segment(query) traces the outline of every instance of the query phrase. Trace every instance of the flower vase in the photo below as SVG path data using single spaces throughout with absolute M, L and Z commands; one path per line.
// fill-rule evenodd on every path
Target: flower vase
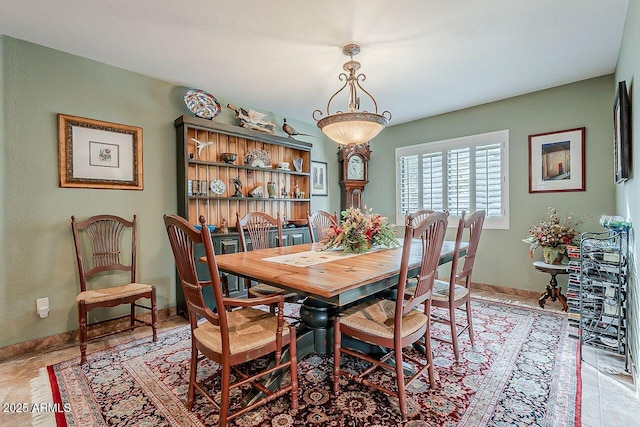
M 548 264 L 557 265 L 561 264 L 564 257 L 564 249 L 560 247 L 546 246 L 542 246 L 544 262 Z

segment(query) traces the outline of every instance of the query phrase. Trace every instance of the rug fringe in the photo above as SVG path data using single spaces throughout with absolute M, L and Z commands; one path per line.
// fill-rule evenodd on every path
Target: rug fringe
M 44 367 L 39 369 L 38 375 L 34 378 L 30 380 L 31 398 L 31 402 L 35 404 L 45 404 L 49 405 L 54 403 L 47 368 Z M 32 411 L 32 421 L 31 425 L 35 427 L 54 426 L 56 425 L 55 416 L 53 412 L 46 412 Z

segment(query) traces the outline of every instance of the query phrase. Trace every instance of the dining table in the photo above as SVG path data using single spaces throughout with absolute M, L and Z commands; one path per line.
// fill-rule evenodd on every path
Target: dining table
M 305 298 L 300 309 L 300 315 L 303 327 L 313 332 L 313 351 L 320 354 L 329 354 L 332 350 L 332 330 L 333 318 L 341 308 L 397 286 L 402 253 L 402 239 L 399 239 L 400 246 L 375 248 L 363 254 L 346 253 L 339 249 L 330 249 L 324 250 L 321 243 L 302 244 L 250 251 L 216 255 L 217 266 L 221 272 L 234 275 L 281 288 L 289 292 L 294 292 Z M 422 249 L 420 240 L 413 239 L 409 260 L 409 277 L 417 274 L 421 263 Z M 445 240 L 442 247 L 439 263 L 444 264 L 451 261 L 454 255 L 455 241 Z M 302 343 L 298 345 L 300 357 L 309 352 L 304 345 L 310 338 L 301 336 Z M 460 256 L 466 252 L 467 243 L 461 243 Z
M 300 326 L 297 336 L 297 355 L 300 360 L 313 353 L 323 355 L 331 354 L 333 347 L 333 320 L 342 308 L 369 297 L 386 292 L 393 292 L 392 288 L 397 287 L 402 254 L 403 239 L 399 239 L 400 246 L 375 248 L 362 254 L 346 253 L 339 249 L 324 249 L 321 243 L 302 244 L 250 251 L 215 255 L 219 271 L 281 288 L 289 292 L 294 292 L 305 298 L 300 308 Z M 417 275 L 421 264 L 422 248 L 420 239 L 413 239 L 408 265 L 409 277 Z M 454 257 L 455 241 L 444 240 L 438 264 L 450 262 Z M 355 340 L 345 338 L 341 344 L 371 354 L 380 348 Z M 282 379 L 283 371 L 266 379 L 263 385 L 273 390 Z M 254 392 L 245 397 L 244 405 L 261 397 L 261 392 Z M 465 255 L 468 244 L 462 241 L 459 256 Z M 284 352 L 282 358 L 288 358 L 288 352 Z M 199 261 L 206 262 L 206 257 L 201 257 Z

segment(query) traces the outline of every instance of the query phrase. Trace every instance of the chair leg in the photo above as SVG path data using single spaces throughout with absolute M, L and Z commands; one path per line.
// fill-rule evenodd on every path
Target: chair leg
M 341 341 L 340 324 L 339 317 L 337 314 L 334 319 L 334 356 L 333 379 L 333 392 L 337 394 L 339 390 L 340 362 L 340 349 Z
M 398 390 L 399 406 L 402 419 L 403 423 L 407 421 L 407 406 L 405 385 L 404 376 L 403 355 L 401 346 L 398 345 L 394 350 L 395 354 L 395 361 L 397 385 Z
M 449 307 L 449 320 L 451 331 L 452 344 L 455 358 L 456 362 L 459 361 L 459 354 L 457 336 L 457 331 L 455 313 L 455 308 L 451 304 Z
M 79 337 L 80 345 L 81 359 L 80 363 L 83 364 L 86 362 L 87 338 L 88 335 L 87 330 L 87 318 L 86 307 L 84 302 L 79 302 L 78 305 L 79 327 Z
M 151 298 L 151 305 L 152 311 L 151 309 L 152 324 L 153 342 L 157 342 L 157 313 L 156 294 L 156 290 L 155 285 L 152 289 Z
M 291 409 L 297 410 L 299 405 L 298 404 L 298 387 L 297 364 L 297 356 L 296 333 L 296 329 L 295 325 L 291 325 L 289 333 L 290 335 L 290 342 L 289 346 L 290 360 L 291 362 L 290 367 L 291 383 L 292 387 L 291 394 Z
M 189 411 L 192 411 L 193 409 L 195 398 L 195 387 L 197 375 L 198 353 L 195 343 L 192 337 L 192 348 L 191 361 L 188 392 L 188 396 L 187 407 Z
M 433 360 L 433 356 L 431 348 L 431 339 L 430 324 L 430 320 L 427 324 L 427 327 L 424 338 L 425 344 L 425 353 L 429 367 L 428 368 L 429 382 L 431 390 L 435 390 L 435 382 Z
M 221 377 L 221 392 L 220 407 L 219 426 L 221 427 L 227 425 L 228 411 L 229 407 L 230 395 L 230 374 L 231 368 L 229 364 L 222 364 Z
M 135 301 L 133 301 L 130 305 L 130 325 L 131 327 L 135 326 Z
M 474 340 L 474 335 L 472 317 L 471 306 L 471 302 L 470 298 L 468 298 L 466 303 L 467 319 L 468 329 L 471 345 L 473 346 L 475 345 Z

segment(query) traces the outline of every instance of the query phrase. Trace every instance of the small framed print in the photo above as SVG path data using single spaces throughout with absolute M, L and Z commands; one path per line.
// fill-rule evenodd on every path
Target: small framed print
M 529 193 L 586 191 L 585 160 L 585 127 L 572 129 L 529 135 Z
M 58 114 L 59 134 L 59 169 L 60 187 L 143 190 L 142 148 L 142 128 L 67 115 Z
M 311 161 L 311 194 L 314 196 L 328 196 L 327 175 L 327 162 Z

